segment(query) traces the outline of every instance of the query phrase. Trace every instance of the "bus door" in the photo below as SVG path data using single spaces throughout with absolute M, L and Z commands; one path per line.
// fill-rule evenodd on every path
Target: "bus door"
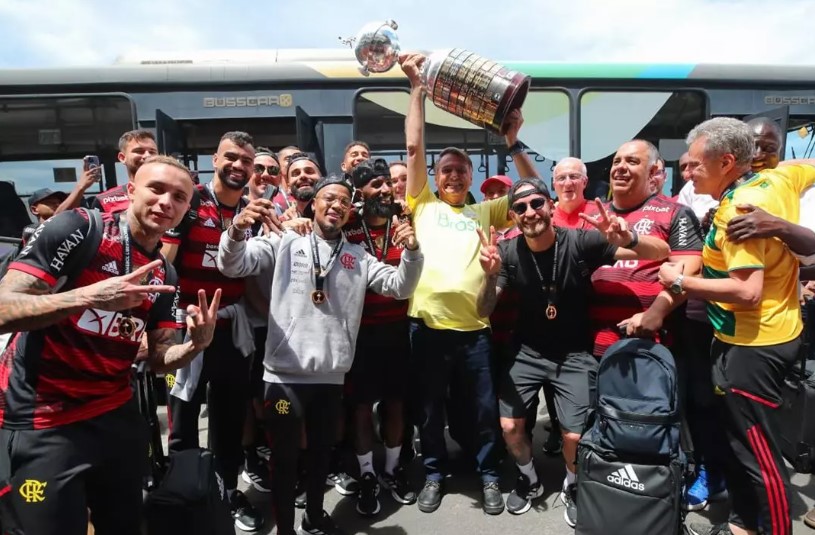
M 156 140 L 158 148 L 160 154 L 164 154 L 172 156 L 183 162 L 188 167 L 196 161 L 189 153 L 187 147 L 186 136 L 180 124 L 174 119 L 158 108 L 156 111 Z

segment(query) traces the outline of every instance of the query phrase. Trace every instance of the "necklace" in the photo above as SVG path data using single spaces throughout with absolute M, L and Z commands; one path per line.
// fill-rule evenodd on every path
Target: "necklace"
M 556 305 L 557 297 L 557 284 L 558 262 L 558 243 L 557 234 L 555 234 L 553 257 L 552 275 L 548 284 L 545 283 L 544 278 L 534 253 L 530 249 L 530 254 L 540 282 L 542 291 L 546 293 L 547 306 L 545 312 L 547 319 L 554 320 L 557 316 L 557 309 Z
M 387 258 L 387 255 L 389 246 L 391 226 L 392 221 L 388 219 L 386 224 L 382 249 L 381 256 L 377 254 L 375 246 L 372 239 L 371 234 L 364 217 L 361 217 L 361 223 L 364 234 L 370 253 L 380 261 Z
M 218 213 L 219 219 L 219 223 L 223 232 L 229 225 L 225 224 L 225 219 L 222 212 L 221 205 L 216 196 L 212 182 L 209 182 L 206 187 L 216 207 Z M 235 216 L 242 210 L 243 197 L 240 198 L 237 208 L 235 210 Z
M 312 301 L 316 305 L 321 305 L 326 301 L 327 297 L 326 293 L 323 289 L 326 277 L 338 255 L 342 247 L 343 241 L 341 236 L 333 250 L 324 269 L 320 261 L 316 237 L 312 231 L 310 238 L 311 245 L 315 278 L 315 289 L 311 294 Z

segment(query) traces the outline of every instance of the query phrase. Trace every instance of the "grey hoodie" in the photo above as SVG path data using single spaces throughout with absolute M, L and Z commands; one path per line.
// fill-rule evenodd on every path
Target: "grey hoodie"
M 235 241 L 225 231 L 221 237 L 217 261 L 218 268 L 226 276 L 236 278 L 272 272 L 269 325 L 264 362 L 264 381 L 276 383 L 343 384 L 345 375 L 353 361 L 366 290 L 398 299 L 408 299 L 417 286 L 423 264 L 423 254 L 419 251 L 404 250 L 398 268 L 378 261 L 361 246 L 347 242 L 344 237 L 339 254 L 327 273 L 324 288 L 328 298 L 322 305 L 315 305 L 311 298 L 315 283 L 312 255 L 311 235 L 301 236 L 289 230 L 281 237 L 274 235 Z M 320 262 L 325 267 L 337 242 L 316 237 Z

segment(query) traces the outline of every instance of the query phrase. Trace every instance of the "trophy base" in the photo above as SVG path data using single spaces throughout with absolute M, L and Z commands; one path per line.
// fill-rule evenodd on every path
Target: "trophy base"
M 517 73 L 513 76 L 509 87 L 512 89 L 505 92 L 499 104 L 495 116 L 497 118 L 501 118 L 501 124 L 497 127 L 494 125 L 487 125 L 487 128 L 496 132 L 501 135 L 505 135 L 508 127 L 506 118 L 512 110 L 521 108 L 527 96 L 532 78 L 522 73 Z

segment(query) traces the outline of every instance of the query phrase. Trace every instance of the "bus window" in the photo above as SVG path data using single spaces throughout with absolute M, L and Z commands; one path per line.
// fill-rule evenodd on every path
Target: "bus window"
M 132 101 L 127 96 L 119 94 L 98 94 L 69 96 L 4 96 L 0 98 L 0 177 L 14 182 L 18 193 L 23 195 L 41 187 L 63 190 L 71 190 L 82 171 L 82 159 L 86 154 L 99 156 L 104 172 L 113 173 L 120 135 L 135 127 Z
M 500 162 L 498 158 L 506 153 L 503 137 L 491 133 L 438 108 L 427 100 L 425 106 L 426 121 L 425 138 L 428 155 L 428 166 L 432 166 L 436 154 L 449 145 L 467 149 L 473 162 L 473 193 L 477 199 L 481 198 L 480 185 L 487 177 L 499 173 L 501 167 L 505 167 L 505 174 L 518 178 L 510 157 L 507 163 Z M 569 97 L 565 92 L 554 90 L 530 91 L 523 108 L 524 122 L 521 132 L 521 141 L 528 146 L 541 177 L 550 177 L 553 162 L 569 155 Z M 409 93 L 404 90 L 373 90 L 360 92 L 354 105 L 354 138 L 366 141 L 371 147 L 371 151 L 390 159 L 403 159 L 405 151 L 404 124 L 405 116 L 409 103 Z
M 587 165 L 590 182 L 586 195 L 604 197 L 608 192 L 609 173 L 613 156 L 621 144 L 636 138 L 648 140 L 658 148 L 668 167 L 673 167 L 685 149 L 684 139 L 693 127 L 705 120 L 707 108 L 706 96 L 698 91 L 683 90 L 654 92 L 636 91 L 587 91 L 580 96 L 580 157 Z M 674 184 L 672 179 L 666 190 L 674 193 L 682 184 Z

